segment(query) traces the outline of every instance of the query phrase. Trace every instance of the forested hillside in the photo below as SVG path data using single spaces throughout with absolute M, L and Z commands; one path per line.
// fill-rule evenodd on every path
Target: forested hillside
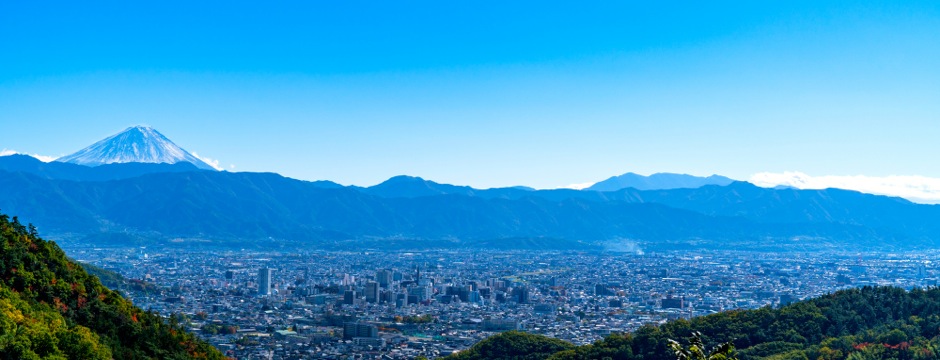
M 187 332 L 179 325 L 168 323 L 156 314 L 141 310 L 115 292 L 103 286 L 97 277 L 88 274 L 79 264 L 68 259 L 58 246 L 39 237 L 34 227 L 21 224 L 16 217 L 0 214 L 0 358 L 11 359 L 223 359 L 222 354 L 216 349 Z
M 176 238 L 206 240 L 222 246 L 267 245 L 272 240 L 323 246 L 345 244 L 347 249 L 368 246 L 396 246 L 394 241 L 367 243 L 369 239 L 402 239 L 419 241 L 413 247 L 504 247 L 522 244 L 513 239 L 533 239 L 535 248 L 576 249 L 629 239 L 649 247 L 674 248 L 691 242 L 711 248 L 756 249 L 854 247 L 932 247 L 933 239 L 940 238 L 940 227 L 931 225 L 940 212 L 940 207 L 913 204 L 895 199 L 841 191 L 846 199 L 834 201 L 836 191 L 806 191 L 761 189 L 748 184 L 665 191 L 639 191 L 630 189 L 609 193 L 553 190 L 533 191 L 496 189 L 504 196 L 447 194 L 412 197 L 382 197 L 361 189 L 294 180 L 274 174 L 199 171 L 155 173 L 114 181 L 74 181 L 43 178 L 28 172 L 0 172 L 0 187 L 14 190 L 0 193 L 0 207 L 29 217 L 46 231 L 93 243 L 138 237 L 160 242 Z M 443 185 L 424 182 L 426 188 L 450 189 Z M 410 188 L 396 188 L 407 195 Z
M 940 289 L 934 288 L 926 290 L 916 289 L 909 291 L 894 287 L 866 287 L 841 291 L 818 298 L 793 304 L 777 309 L 765 308 L 754 310 L 729 311 L 688 320 L 673 321 L 661 326 L 647 326 L 631 334 L 616 334 L 590 345 L 575 347 L 536 358 L 549 359 L 629 359 L 672 360 L 676 358 L 668 343 L 669 338 L 684 342 L 695 331 L 700 332 L 707 347 L 730 341 L 734 344 L 738 358 L 742 360 L 757 359 L 780 360 L 803 359 L 938 359 L 940 352 Z M 527 337 L 525 346 L 515 346 L 519 341 L 504 341 L 502 333 L 485 341 L 490 354 L 501 354 L 493 357 L 481 356 L 480 349 L 485 347 L 476 346 L 450 359 L 526 359 L 525 349 L 544 347 L 531 343 L 559 341 L 537 336 Z M 498 344 L 502 348 L 493 350 L 493 344 Z

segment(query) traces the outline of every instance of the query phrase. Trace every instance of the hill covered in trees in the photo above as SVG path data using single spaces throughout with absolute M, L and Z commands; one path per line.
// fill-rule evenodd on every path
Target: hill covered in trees
M 222 359 L 223 355 L 216 349 L 187 332 L 179 325 L 169 323 L 156 314 L 139 309 L 119 294 L 103 286 L 99 279 L 85 271 L 82 266 L 68 259 L 62 250 L 54 243 L 41 239 L 32 225 L 25 226 L 15 217 L 0 214 L 0 358 L 11 359 Z
M 530 357 L 526 349 L 544 349 L 550 344 L 557 346 L 558 340 L 530 334 L 525 339 L 526 346 L 516 346 L 520 341 L 503 338 L 518 336 L 502 334 L 492 337 L 465 351 L 451 356 L 447 359 L 542 359 L 563 360 L 586 359 L 631 359 L 672 360 L 677 357 L 669 345 L 669 339 L 684 341 L 699 331 L 706 346 L 714 346 L 720 343 L 731 342 L 737 350 L 735 354 L 740 360 L 867 359 L 940 359 L 940 288 L 906 290 L 894 287 L 866 287 L 841 291 L 818 298 L 796 303 L 777 309 L 768 308 L 730 311 L 688 320 L 671 321 L 661 326 L 646 326 L 631 334 L 615 334 L 593 344 L 566 348 L 546 356 L 542 350 L 538 356 Z
M 510 331 L 490 337 L 479 342 L 467 350 L 451 355 L 445 359 L 452 360 L 473 360 L 496 359 L 530 360 L 545 359 L 558 352 L 575 348 L 573 344 L 560 340 L 539 335 L 535 335 L 517 331 Z

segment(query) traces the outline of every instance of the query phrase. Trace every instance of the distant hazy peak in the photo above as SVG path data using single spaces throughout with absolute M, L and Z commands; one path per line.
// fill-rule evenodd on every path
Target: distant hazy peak
M 61 157 L 55 161 L 90 166 L 96 166 L 115 163 L 162 163 L 173 164 L 183 162 L 191 163 L 200 169 L 215 170 L 214 168 L 177 145 L 153 128 L 146 126 L 135 126 L 97 142 L 75 153 Z
M 447 184 L 441 184 L 415 176 L 399 175 L 390 178 L 382 183 L 363 189 L 364 192 L 374 195 L 385 197 L 406 197 L 404 198 L 452 194 L 471 195 L 475 193 L 475 190 L 467 186 L 459 186 Z
M 402 175 L 398 175 L 390 178 L 384 181 L 383 184 L 386 183 L 423 183 L 427 181 L 423 178 L 416 176 Z
M 725 186 L 734 182 L 735 180 L 719 175 L 713 175 L 706 177 L 701 177 L 685 174 L 663 173 L 656 173 L 649 176 L 645 176 L 629 172 L 622 175 L 612 177 L 597 183 L 585 189 L 591 191 L 615 191 L 626 188 L 634 188 L 640 190 L 661 190 L 683 188 L 697 188 L 708 185 L 714 185 Z

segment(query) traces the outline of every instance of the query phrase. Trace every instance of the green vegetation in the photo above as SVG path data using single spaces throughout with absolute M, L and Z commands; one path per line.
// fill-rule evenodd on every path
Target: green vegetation
M 118 291 L 131 291 L 152 294 L 159 293 L 159 289 L 156 285 L 137 279 L 128 279 L 117 272 L 86 263 L 80 263 L 87 273 L 98 278 L 101 283 L 110 289 Z
M 205 333 L 213 335 L 218 334 L 236 334 L 238 329 L 238 325 L 232 325 L 210 324 L 206 324 L 200 329 Z
M 410 324 L 425 324 L 434 322 L 435 320 L 433 316 L 429 314 L 425 314 L 423 315 L 419 315 L 403 316 L 405 317 L 399 316 L 395 316 L 395 322 Z
M 220 352 L 183 329 L 179 324 L 165 321 L 156 314 L 136 308 L 119 294 L 106 288 L 96 277 L 89 274 L 78 264 L 68 259 L 58 245 L 39 238 L 34 227 L 22 225 L 17 218 L 0 214 L 0 358 L 15 359 L 223 359 Z
M 593 344 L 568 348 L 549 355 L 545 350 L 551 340 L 543 337 L 529 337 L 530 342 L 545 341 L 546 345 L 510 346 L 483 354 L 477 346 L 486 342 L 490 348 L 504 345 L 504 341 L 489 342 L 506 334 L 495 335 L 462 353 L 452 359 L 517 358 L 525 353 L 531 359 L 573 360 L 578 359 L 631 359 L 672 360 L 684 356 L 694 359 L 715 355 L 715 360 L 731 354 L 731 349 L 739 349 L 732 354 L 741 360 L 785 360 L 808 359 L 836 360 L 887 359 L 909 360 L 934 359 L 940 357 L 940 288 L 906 290 L 894 287 L 866 287 L 842 291 L 775 309 L 769 308 L 729 311 L 688 320 L 673 321 L 660 326 L 646 326 L 631 334 L 615 334 Z M 691 338 L 687 347 L 669 340 Z M 724 344 L 715 347 L 711 353 L 705 351 L 705 344 Z M 543 349 L 538 352 L 526 352 L 531 348 Z M 500 356 L 487 358 L 488 353 Z
M 490 359 L 513 360 L 529 360 L 544 359 L 558 352 L 574 348 L 574 344 L 540 335 L 535 335 L 517 331 L 509 331 L 488 338 L 474 345 L 469 349 L 449 356 L 443 359 L 456 360 L 477 360 Z
M 701 333 L 697 332 L 693 332 L 692 336 L 689 340 L 689 348 L 684 347 L 677 341 L 670 339 L 668 342 L 670 348 L 675 354 L 677 360 L 736 360 L 737 358 L 734 354 L 734 347 L 732 343 L 728 342 L 718 345 L 709 352 L 701 339 Z

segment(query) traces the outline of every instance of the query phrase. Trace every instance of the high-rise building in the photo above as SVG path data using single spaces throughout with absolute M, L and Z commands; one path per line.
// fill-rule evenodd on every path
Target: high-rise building
M 343 304 L 348 305 L 353 305 L 357 296 L 356 292 L 352 290 L 348 290 L 344 291 Z
M 482 298 L 480 292 L 476 290 L 475 290 L 468 292 L 468 296 L 467 301 L 473 303 L 480 303 L 482 302 Z
M 528 288 L 526 286 L 522 286 L 514 289 L 513 291 L 513 295 L 516 301 L 521 304 L 530 303 L 530 297 Z
M 379 284 L 376 282 L 369 282 L 366 284 L 365 293 L 366 301 L 370 303 L 377 303 L 379 299 Z
M 392 291 L 387 290 L 383 290 L 380 292 L 379 301 L 381 303 L 394 303 L 396 299 L 396 293 Z
M 272 275 L 273 269 L 267 268 L 261 268 L 258 273 L 258 295 L 271 295 Z
M 386 269 L 382 269 L 384 270 L 379 270 L 376 274 L 376 280 L 381 287 L 386 288 L 393 282 L 393 271 Z
M 408 290 L 408 294 L 416 297 L 417 302 L 426 301 L 430 299 L 433 293 L 430 287 L 424 286 L 419 286 L 417 287 L 413 287 Z

